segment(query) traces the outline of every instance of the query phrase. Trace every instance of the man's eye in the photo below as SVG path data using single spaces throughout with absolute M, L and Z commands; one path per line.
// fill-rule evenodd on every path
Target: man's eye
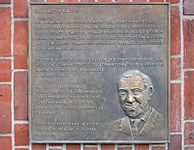
M 132 89 L 131 91 L 134 95 L 138 95 L 143 92 L 142 91 L 141 89 Z
M 121 96 L 127 96 L 127 93 L 129 93 L 125 90 L 120 90 L 118 92 L 120 97 Z

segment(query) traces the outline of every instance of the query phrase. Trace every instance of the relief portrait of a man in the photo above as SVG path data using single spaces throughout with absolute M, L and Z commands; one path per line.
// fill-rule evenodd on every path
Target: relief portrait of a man
M 149 101 L 150 101 L 154 92 L 154 88 L 151 80 L 150 77 L 138 70 L 130 70 L 125 72 L 119 77 L 119 79 L 117 85 L 118 94 L 119 98 L 120 105 L 122 109 L 124 112 L 125 116 L 114 121 L 111 125 L 111 130 L 115 132 L 114 133 L 118 132 L 118 133 L 126 135 L 132 139 L 133 139 L 139 136 L 144 136 L 151 135 L 151 134 L 155 129 L 159 131 L 162 123 L 163 123 L 163 115 L 151 106 L 149 105 Z

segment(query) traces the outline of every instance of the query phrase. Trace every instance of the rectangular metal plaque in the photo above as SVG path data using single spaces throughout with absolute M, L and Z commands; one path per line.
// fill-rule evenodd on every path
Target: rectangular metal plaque
M 30 128 L 30 136 L 31 142 L 38 143 L 164 143 L 169 141 L 169 48 L 169 7 L 167 3 L 159 4 L 153 4 L 148 4 L 30 4 L 30 31 L 29 62 L 30 66 L 29 79 L 29 106 Z

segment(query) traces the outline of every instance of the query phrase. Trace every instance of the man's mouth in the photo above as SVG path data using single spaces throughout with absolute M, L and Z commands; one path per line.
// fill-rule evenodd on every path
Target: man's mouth
M 135 106 L 133 105 L 125 105 L 123 106 L 125 110 L 130 111 L 135 111 Z

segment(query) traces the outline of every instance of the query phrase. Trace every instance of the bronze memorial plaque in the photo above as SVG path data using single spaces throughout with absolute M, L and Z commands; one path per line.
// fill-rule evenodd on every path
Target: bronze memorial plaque
M 30 4 L 30 31 L 29 62 L 30 66 L 29 77 L 29 106 L 30 128 L 30 140 L 34 143 L 164 143 L 169 141 L 169 32 L 169 4 L 165 3 L 161 4 L 156 3 L 144 4 L 125 4 L 108 3 L 104 4 Z

